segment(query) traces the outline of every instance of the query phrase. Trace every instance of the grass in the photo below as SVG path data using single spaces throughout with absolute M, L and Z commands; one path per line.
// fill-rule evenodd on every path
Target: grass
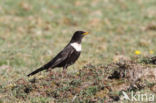
M 81 1 L 79 0 L 67 0 L 69 1 L 55 0 L 46 0 L 38 2 L 38 0 L 1 0 L 0 3 L 0 70 L 0 91 L 4 92 L 4 88 L 15 82 L 21 78 L 27 80 L 26 75 L 46 62 L 56 55 L 69 41 L 73 33 L 77 30 L 84 30 L 90 33 L 83 41 L 83 51 L 77 63 L 72 66 L 67 71 L 72 74 L 78 71 L 88 64 L 92 64 L 95 69 L 99 70 L 97 65 L 105 65 L 109 64 L 113 61 L 118 60 L 118 57 L 129 58 L 135 61 L 136 59 L 145 57 L 146 56 L 151 56 L 156 54 L 156 46 L 155 48 L 156 41 L 155 37 L 156 27 L 155 20 L 156 22 L 156 14 L 155 10 L 156 0 L 137 0 L 139 1 L 131 0 L 124 1 L 122 0 L 90 0 Z M 24 102 L 47 102 L 52 100 L 47 96 L 38 96 L 34 98 L 28 97 L 29 98 L 20 99 L 15 97 L 17 90 L 11 91 L 7 90 L 5 96 L 10 98 L 5 98 L 0 99 L 3 102 L 15 101 Z M 81 92 L 86 95 L 85 100 L 89 99 L 89 95 L 94 97 L 97 90 L 97 86 L 90 86 L 85 90 Z M 75 77 L 73 84 L 77 87 L 82 81 Z M 141 51 L 141 55 L 136 55 L 134 52 L 137 50 Z M 71 85 L 67 84 L 63 90 L 69 89 Z M 92 75 L 87 78 L 90 80 L 94 79 Z M 36 76 L 48 74 L 44 72 Z M 61 69 L 58 69 L 54 72 L 59 73 Z M 42 85 L 42 81 L 39 81 L 38 85 Z M 150 49 L 155 52 L 152 54 L 150 53 Z M 26 95 L 25 93 L 21 92 L 20 96 L 21 95 Z M 44 83 L 52 83 L 50 82 L 46 82 L 46 79 Z M 60 91 L 57 89 L 56 93 Z M 99 93 L 108 92 L 104 90 L 105 91 Z M 98 73 L 99 79 L 101 78 Z M 86 67 L 91 69 L 92 67 Z M 76 100 L 78 101 L 83 98 Z M 64 96 L 61 100 L 63 100 Z

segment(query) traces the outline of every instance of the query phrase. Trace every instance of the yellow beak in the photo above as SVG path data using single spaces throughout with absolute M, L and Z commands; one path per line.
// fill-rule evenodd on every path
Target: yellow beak
M 83 35 L 88 35 L 88 32 L 84 32 L 86 33 L 83 33 Z

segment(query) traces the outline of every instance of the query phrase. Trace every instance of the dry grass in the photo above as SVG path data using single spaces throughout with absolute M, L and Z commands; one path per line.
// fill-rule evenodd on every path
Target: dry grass
M 125 61 L 120 61 L 117 63 L 110 64 L 106 66 L 102 65 L 103 64 L 95 66 L 90 64 L 89 64 L 83 67 L 82 69 L 75 73 L 71 73 L 63 74 L 62 76 L 62 72 L 57 72 L 51 71 L 51 72 L 46 74 L 46 75 L 39 76 L 27 79 L 21 78 L 16 81 L 11 83 L 5 87 L 1 87 L 3 88 L 3 95 L 4 95 L 3 99 L 8 97 L 5 92 L 9 92 L 12 97 L 9 97 L 10 101 L 14 101 L 19 100 L 30 102 L 36 101 L 45 102 L 72 102 L 70 101 L 77 102 L 111 102 L 118 101 L 118 102 L 122 101 L 122 96 L 121 92 L 124 91 L 128 93 L 129 93 L 134 90 L 137 94 L 137 92 L 142 90 L 147 91 L 147 90 L 154 94 L 156 92 L 154 88 L 155 88 L 156 82 L 155 83 L 156 77 L 156 66 L 149 65 L 149 66 L 138 63 L 131 61 L 127 61 L 123 60 Z M 34 99 L 29 99 L 31 98 L 36 98 Z

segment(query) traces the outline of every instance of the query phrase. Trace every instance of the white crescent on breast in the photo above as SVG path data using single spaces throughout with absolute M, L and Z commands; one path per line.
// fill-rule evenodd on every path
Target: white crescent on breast
M 81 44 L 77 43 L 73 43 L 69 44 L 77 51 L 80 52 L 81 50 Z

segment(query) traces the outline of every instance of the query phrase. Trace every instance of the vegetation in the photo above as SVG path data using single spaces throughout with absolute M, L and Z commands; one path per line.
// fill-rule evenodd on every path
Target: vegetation
M 45 103 L 52 102 L 105 102 L 112 102 L 116 101 L 119 102 L 122 100 L 121 91 L 128 93 L 133 90 L 137 93 L 138 91 L 144 93 L 150 92 L 156 94 L 156 89 L 155 82 L 149 75 L 156 76 L 148 73 L 155 73 L 155 66 L 150 61 L 150 57 L 156 55 L 156 41 L 155 37 L 156 29 L 156 0 L 125 0 L 127 1 L 119 0 L 70 0 L 66 1 L 58 0 L 1 0 L 0 3 L 0 81 L 0 103 L 19 102 Z M 83 30 L 90 33 L 83 41 L 82 45 L 83 49 L 81 56 L 77 62 L 67 70 L 67 74 L 62 75 L 62 69 L 56 69 L 51 71 L 51 73 L 47 72 L 43 72 L 38 74 L 33 77 L 29 78 L 26 75 L 46 62 L 56 55 L 68 42 L 73 34 L 77 30 Z M 135 74 L 135 78 L 130 74 L 124 74 L 125 71 L 137 73 L 140 73 L 140 77 Z

